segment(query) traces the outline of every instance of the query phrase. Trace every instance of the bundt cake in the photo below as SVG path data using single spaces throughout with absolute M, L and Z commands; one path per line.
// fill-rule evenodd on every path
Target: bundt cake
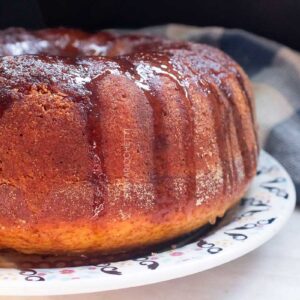
M 224 53 L 210 46 L 188 42 L 170 41 L 156 37 L 101 32 L 92 34 L 70 29 L 47 29 L 33 32 L 22 29 L 7 29 L 0 32 L 0 247 L 13 249 L 26 253 L 117 253 L 157 244 L 179 236 L 209 223 L 213 223 L 240 199 L 255 173 L 258 153 L 253 97 L 249 80 L 239 65 Z

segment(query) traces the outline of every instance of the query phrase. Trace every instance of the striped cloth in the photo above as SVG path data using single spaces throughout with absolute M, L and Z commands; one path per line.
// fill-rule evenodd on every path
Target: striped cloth
M 256 99 L 257 116 L 259 127 L 259 139 L 262 147 L 279 161 L 286 168 L 293 179 L 296 186 L 296 191 L 300 195 L 300 55 L 296 52 L 282 45 L 242 30 L 211 27 L 202 28 L 182 25 L 171 24 L 162 26 L 151 27 L 138 30 L 146 33 L 155 34 L 172 39 L 185 40 L 196 42 L 206 43 L 221 49 L 235 59 L 244 68 L 254 84 Z M 298 204 L 300 204 L 300 197 L 298 197 Z

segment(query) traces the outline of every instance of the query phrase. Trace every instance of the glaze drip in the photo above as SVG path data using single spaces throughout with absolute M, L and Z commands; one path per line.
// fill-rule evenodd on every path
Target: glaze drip
M 107 178 L 105 170 L 104 160 L 103 153 L 101 148 L 102 142 L 101 110 L 99 96 L 98 98 L 97 83 L 101 78 L 106 75 L 102 75 L 93 79 L 87 86 L 91 92 L 90 99 L 90 104 L 87 110 L 87 123 L 86 127 L 88 139 L 90 145 L 91 151 L 92 169 L 90 177 L 90 181 L 92 184 L 94 189 L 93 210 L 93 217 L 98 217 L 100 213 L 104 210 L 105 197 L 107 196 Z
M 241 76 L 241 72 L 237 71 L 236 77 L 239 84 L 244 94 L 247 101 L 247 106 L 249 107 L 251 116 L 253 133 L 255 137 L 256 142 L 256 151 L 254 151 L 253 156 L 254 161 L 254 165 L 257 163 L 256 158 L 257 154 L 259 154 L 259 148 L 257 145 L 259 145 L 258 140 L 258 135 L 256 129 L 256 124 L 254 107 L 254 103 L 252 98 L 247 90 L 245 86 L 245 81 L 242 75 Z
M 217 144 L 219 152 L 220 160 L 222 168 L 223 180 L 223 193 L 225 193 L 232 188 L 232 168 L 230 164 L 230 151 L 228 147 L 228 128 L 227 124 L 228 120 L 226 116 L 228 113 L 224 100 L 216 89 L 215 85 L 211 83 L 208 87 L 211 93 L 210 95 L 211 101 L 210 100 L 211 108 L 213 113 L 212 113 L 214 120 L 214 128 L 216 139 Z
M 224 83 L 219 86 L 222 91 L 226 96 L 229 101 L 232 108 L 233 114 L 234 123 L 236 128 L 237 136 L 240 150 L 242 154 L 244 168 L 246 177 L 250 177 L 252 175 L 253 167 L 253 161 L 248 158 L 253 156 L 253 154 L 252 149 L 249 149 L 247 142 L 245 139 L 247 138 L 247 134 L 245 130 L 245 127 L 243 123 L 241 113 L 239 110 L 235 101 L 236 101 L 233 97 L 233 93 L 230 88 L 230 86 L 229 86 Z
M 168 201 L 174 201 L 174 184 L 177 179 L 172 173 L 170 169 L 170 151 L 177 151 L 178 158 L 183 160 L 184 166 L 179 162 L 171 162 L 177 164 L 182 173 L 182 179 L 186 183 L 180 183 L 186 185 L 186 198 L 191 199 L 196 199 L 196 175 L 194 141 L 193 139 L 194 133 L 194 121 L 192 103 L 189 97 L 189 93 L 182 76 L 175 68 L 172 63 L 170 54 L 158 52 L 149 56 L 149 54 L 138 55 L 135 59 L 139 62 L 136 68 L 139 77 L 136 84 L 142 88 L 154 112 L 155 141 L 154 154 L 158 176 L 156 180 L 158 187 L 158 195 L 162 202 L 166 202 L 166 212 L 168 209 Z M 171 149 L 170 139 L 169 135 L 175 133 L 165 126 L 169 113 L 174 109 L 180 113 L 180 118 L 186 119 L 186 123 L 178 124 L 183 127 L 183 136 L 180 146 L 185 145 L 182 149 Z M 176 98 L 166 98 L 162 95 L 175 92 L 185 105 L 181 105 Z M 184 210 L 189 211 L 194 204 L 190 201 L 191 205 L 185 205 Z

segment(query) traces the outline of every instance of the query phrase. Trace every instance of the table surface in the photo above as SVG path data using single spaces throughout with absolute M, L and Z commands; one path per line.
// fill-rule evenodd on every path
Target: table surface
M 138 300 L 182 299 L 186 300 L 193 299 L 209 300 L 213 299 L 232 300 L 259 300 L 264 299 L 280 300 L 284 299 L 291 300 L 300 300 L 300 208 L 298 207 L 284 228 L 273 239 L 254 251 L 234 261 L 210 270 L 182 278 L 147 286 L 92 294 L 48 297 L 0 297 L 0 300 L 30 299 L 39 300 L 43 299 L 60 300 L 99 300 L 103 299 L 108 300 L 113 300 L 120 299 L 125 300 L 140 299 Z

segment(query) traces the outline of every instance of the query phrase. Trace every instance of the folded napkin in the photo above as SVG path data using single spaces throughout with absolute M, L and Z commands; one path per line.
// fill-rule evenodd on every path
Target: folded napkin
M 296 186 L 296 192 L 300 195 L 300 55 L 296 52 L 282 45 L 239 29 L 227 29 L 215 27 L 207 27 L 203 28 L 181 25 L 172 24 L 168 25 L 145 28 L 138 30 L 146 33 L 155 34 L 174 39 L 206 43 L 221 49 L 235 59 L 244 68 L 254 84 L 257 112 L 257 116 L 259 127 L 259 139 L 262 147 L 279 161 L 286 168 L 293 179 Z M 297 202 L 300 204 L 300 197 Z

